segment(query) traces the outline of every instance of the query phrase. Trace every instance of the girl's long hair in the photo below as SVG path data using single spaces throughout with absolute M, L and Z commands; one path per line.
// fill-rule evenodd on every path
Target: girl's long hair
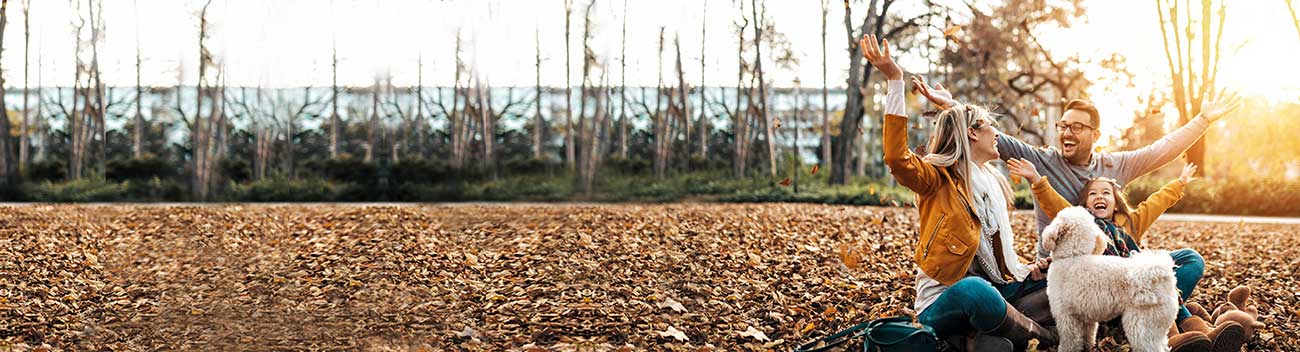
M 975 122 L 982 118 L 989 123 L 983 128 L 992 128 L 993 121 L 987 109 L 978 106 L 967 104 L 958 104 L 943 111 L 935 118 L 933 130 L 930 135 L 926 148 L 926 154 L 921 160 L 936 166 L 947 168 L 961 180 L 968 191 L 970 190 L 970 177 L 972 168 L 979 168 L 992 175 L 998 180 L 1009 209 L 1015 206 L 1009 181 L 989 163 L 978 165 L 971 159 L 972 151 L 967 132 Z

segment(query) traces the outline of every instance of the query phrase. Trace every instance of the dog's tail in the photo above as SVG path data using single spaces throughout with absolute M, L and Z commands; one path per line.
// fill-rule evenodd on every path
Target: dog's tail
M 1171 257 L 1165 252 L 1139 252 L 1132 256 L 1133 267 L 1128 271 L 1129 280 L 1136 285 L 1135 303 L 1141 305 L 1157 304 L 1171 297 L 1177 297 L 1173 270 L 1174 263 Z

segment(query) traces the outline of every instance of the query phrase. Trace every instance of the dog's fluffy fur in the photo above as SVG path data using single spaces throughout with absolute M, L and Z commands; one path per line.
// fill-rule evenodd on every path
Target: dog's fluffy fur
M 1125 333 L 1135 351 L 1168 351 L 1166 331 L 1175 321 L 1178 302 L 1172 259 L 1166 251 L 1138 252 L 1128 258 L 1099 255 L 1106 249 L 1105 234 L 1094 222 L 1094 217 L 1085 208 L 1075 206 L 1064 210 L 1044 229 L 1043 236 L 1044 248 L 1051 252 L 1053 262 L 1047 274 L 1048 282 L 1047 292 L 1060 337 L 1059 351 L 1081 351 L 1089 348 L 1094 344 L 1099 323 L 1121 316 Z

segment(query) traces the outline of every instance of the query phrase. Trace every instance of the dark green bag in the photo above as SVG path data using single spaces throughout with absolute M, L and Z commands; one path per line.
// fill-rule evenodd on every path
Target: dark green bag
M 862 337 L 862 350 L 867 352 L 914 351 L 937 351 L 939 343 L 933 328 L 913 321 L 911 317 L 903 316 L 879 319 L 859 324 L 829 336 L 799 346 L 794 352 L 820 352 L 830 350 Z

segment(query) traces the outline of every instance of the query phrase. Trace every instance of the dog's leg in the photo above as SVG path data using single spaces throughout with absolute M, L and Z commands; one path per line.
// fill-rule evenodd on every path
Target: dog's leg
M 1063 315 L 1056 318 L 1059 340 L 1058 352 L 1071 352 L 1084 351 L 1088 340 L 1084 337 L 1085 331 L 1085 327 L 1084 322 L 1072 316 L 1065 316 Z
M 1097 322 L 1089 321 L 1084 323 L 1084 343 L 1086 348 L 1090 350 L 1094 346 L 1096 341 L 1099 323 Z
M 1143 309 L 1125 312 L 1122 318 L 1123 328 L 1134 352 L 1164 352 L 1169 351 L 1167 332 L 1163 327 L 1172 325 L 1174 319 L 1168 319 L 1168 314 L 1162 311 L 1154 309 Z

